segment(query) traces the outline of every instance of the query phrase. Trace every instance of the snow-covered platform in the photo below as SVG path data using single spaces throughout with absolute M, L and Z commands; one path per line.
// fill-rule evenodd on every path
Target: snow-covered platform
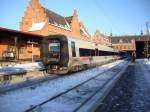
M 43 64 L 40 62 L 35 62 L 31 63 L 27 63 L 21 64 L 10 65 L 2 67 L 0 65 L 0 75 L 6 75 L 19 74 L 31 71 L 39 70 L 44 68 Z
M 130 63 L 120 79 L 115 85 L 111 92 L 109 94 L 100 104 L 98 108 L 93 112 L 149 112 L 150 110 L 150 60 L 144 59 L 136 59 L 136 62 L 134 63 Z
M 46 75 L 45 73 L 44 75 L 42 70 L 44 70 L 45 69 L 42 63 L 40 62 L 32 62 L 34 63 L 29 62 L 25 62 L 21 64 L 12 64 L 5 66 L 0 66 L 0 89 L 5 88 L 10 88 L 10 86 L 16 86 L 14 85 L 25 83 L 26 81 L 37 80 L 43 78 L 45 78 L 45 74 Z
M 84 111 L 86 112 L 93 108 L 94 108 L 95 103 L 97 98 L 99 102 L 106 94 L 107 94 L 121 75 L 121 72 L 123 72 L 129 63 L 126 61 L 120 60 L 103 66 L 73 74 L 73 75 L 61 77 L 53 80 L 48 81 L 35 85 L 31 87 L 28 87 L 13 91 L 8 92 L 4 94 L 0 94 L 0 110 L 7 112 L 23 112 L 29 110 L 33 108 L 35 111 L 46 112 L 71 112 L 75 110 L 78 111 Z M 67 94 L 62 94 L 62 93 L 66 93 Z

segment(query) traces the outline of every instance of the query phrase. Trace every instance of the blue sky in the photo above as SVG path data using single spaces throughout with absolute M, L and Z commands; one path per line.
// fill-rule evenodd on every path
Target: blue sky
M 72 15 L 73 11 L 75 8 L 78 12 L 79 20 L 83 21 L 84 25 L 88 28 L 89 33 L 93 35 L 96 30 L 97 29 L 98 29 L 103 33 L 108 35 L 112 31 L 113 35 L 129 35 L 140 34 L 142 28 L 145 33 L 146 31 L 145 21 L 150 21 L 150 0 L 39 0 L 42 5 L 43 6 L 53 11 L 54 11 L 63 16 L 68 16 Z M 0 27 L 2 27 L 19 30 L 19 21 L 20 21 L 29 2 L 29 0 L 0 0 Z

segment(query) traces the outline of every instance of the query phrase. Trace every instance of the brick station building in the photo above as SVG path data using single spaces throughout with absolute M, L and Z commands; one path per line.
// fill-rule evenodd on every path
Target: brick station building
M 17 59 L 31 59 L 31 45 L 29 48 L 29 44 L 28 41 L 31 41 L 39 44 L 35 45 L 34 46 L 34 56 L 38 57 L 39 59 L 40 55 L 40 39 L 38 37 L 42 37 L 53 34 L 62 34 L 75 38 L 81 39 L 86 41 L 91 40 L 98 44 L 109 45 L 110 45 L 110 40 L 102 34 L 97 30 L 93 36 L 90 35 L 87 30 L 83 23 L 84 22 L 79 21 L 77 12 L 78 11 L 74 10 L 72 16 L 66 17 L 60 15 L 40 5 L 39 0 L 30 0 L 28 5 L 26 9 L 20 22 L 20 31 L 10 30 L 11 29 L 0 28 L 0 60 L 2 60 L 5 58 L 4 55 L 7 52 L 15 52 L 16 58 Z M 37 41 L 35 38 L 37 37 Z M 19 39 L 19 42 L 18 40 L 14 39 Z M 17 43 L 14 42 L 17 41 Z M 9 35 L 6 34 L 8 33 Z
M 28 5 L 21 19 L 20 24 L 20 31 L 10 30 L 11 29 L 0 28 L 0 60 L 4 59 L 3 55 L 4 56 L 5 52 L 15 52 L 15 59 L 21 59 L 25 60 L 27 59 L 31 59 L 32 55 L 31 46 L 31 42 L 36 43 L 33 47 L 34 57 L 40 58 L 40 40 L 45 36 L 53 34 L 63 34 L 73 38 L 76 38 L 81 39 L 86 41 L 91 40 L 97 44 L 108 45 L 106 46 L 111 46 L 121 51 L 127 51 L 131 52 L 136 50 L 136 44 L 137 36 L 112 36 L 108 37 L 103 34 L 98 30 L 96 30 L 95 34 L 92 36 L 89 34 L 87 29 L 84 25 L 83 22 L 79 21 L 78 15 L 76 10 L 74 10 L 72 15 L 68 17 L 65 17 L 50 10 L 42 6 L 39 2 L 39 0 L 30 0 Z
M 20 30 L 26 32 L 30 32 L 36 34 L 38 34 L 46 36 L 52 34 L 62 34 L 70 36 L 75 38 L 79 38 L 85 40 L 89 40 L 91 36 L 89 34 L 87 30 L 83 24 L 83 23 L 78 20 L 78 17 L 77 12 L 75 9 L 72 16 L 66 17 L 60 15 L 40 5 L 39 0 L 31 0 L 25 12 L 24 11 L 24 15 L 22 18 L 20 22 Z
M 22 31 L 29 32 L 46 36 L 52 34 L 63 34 L 74 38 L 78 38 L 84 40 L 93 40 L 94 42 L 106 45 L 110 44 L 110 40 L 98 31 L 98 30 L 96 31 L 94 36 L 91 36 L 88 31 L 86 27 L 84 26 L 83 22 L 79 21 L 77 12 L 78 11 L 74 10 L 72 16 L 66 17 L 60 15 L 40 5 L 39 0 L 31 0 L 25 12 L 24 11 L 24 16 L 23 16 L 21 21 L 20 22 L 20 30 Z
M 131 35 L 115 36 L 111 36 L 109 37 L 111 42 L 111 46 L 114 48 L 120 50 L 118 51 L 123 51 L 127 52 L 131 55 L 132 52 L 135 51 L 136 51 L 137 58 L 142 58 L 147 57 L 150 53 L 150 43 L 149 36 L 147 35 L 143 35 L 143 33 L 140 34 L 142 35 Z M 149 47 L 149 49 L 146 48 Z
M 111 41 L 112 47 L 119 50 L 120 51 L 125 51 L 132 52 L 136 50 L 135 40 L 136 36 L 112 36 L 110 37 Z
M 34 34 L 27 32 L 18 31 L 4 28 L 0 28 L 0 59 L 1 61 L 12 60 L 29 60 L 31 59 L 33 54 L 34 54 L 34 58 L 39 59 L 40 57 L 40 44 L 42 38 L 44 38 L 40 35 Z M 33 45 L 35 46 L 32 46 Z

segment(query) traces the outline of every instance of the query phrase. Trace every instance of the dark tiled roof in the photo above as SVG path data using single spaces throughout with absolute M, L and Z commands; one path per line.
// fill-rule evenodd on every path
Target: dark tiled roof
M 70 25 L 71 23 L 71 21 L 73 16 L 68 16 L 70 17 L 65 17 L 65 18 Z
M 49 21 L 51 24 L 55 24 L 65 26 L 69 26 L 67 24 L 67 20 L 62 16 L 52 11 L 45 8 L 44 9 L 46 13 L 47 17 L 49 17 Z
M 143 41 L 147 39 L 147 36 L 145 35 L 136 35 L 132 36 L 112 36 L 110 37 L 112 44 L 119 43 L 120 41 L 121 39 L 123 43 L 131 43 L 132 40 L 139 41 Z

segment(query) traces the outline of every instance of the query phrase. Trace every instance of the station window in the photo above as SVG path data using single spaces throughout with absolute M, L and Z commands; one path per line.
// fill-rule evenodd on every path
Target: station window
M 72 41 L 71 44 L 72 53 L 72 57 L 76 57 L 76 51 L 75 46 L 75 42 Z
M 19 54 L 24 54 L 25 48 L 24 47 L 20 47 L 19 50 Z
M 11 52 L 15 52 L 15 46 L 8 46 L 8 47 L 7 51 Z

